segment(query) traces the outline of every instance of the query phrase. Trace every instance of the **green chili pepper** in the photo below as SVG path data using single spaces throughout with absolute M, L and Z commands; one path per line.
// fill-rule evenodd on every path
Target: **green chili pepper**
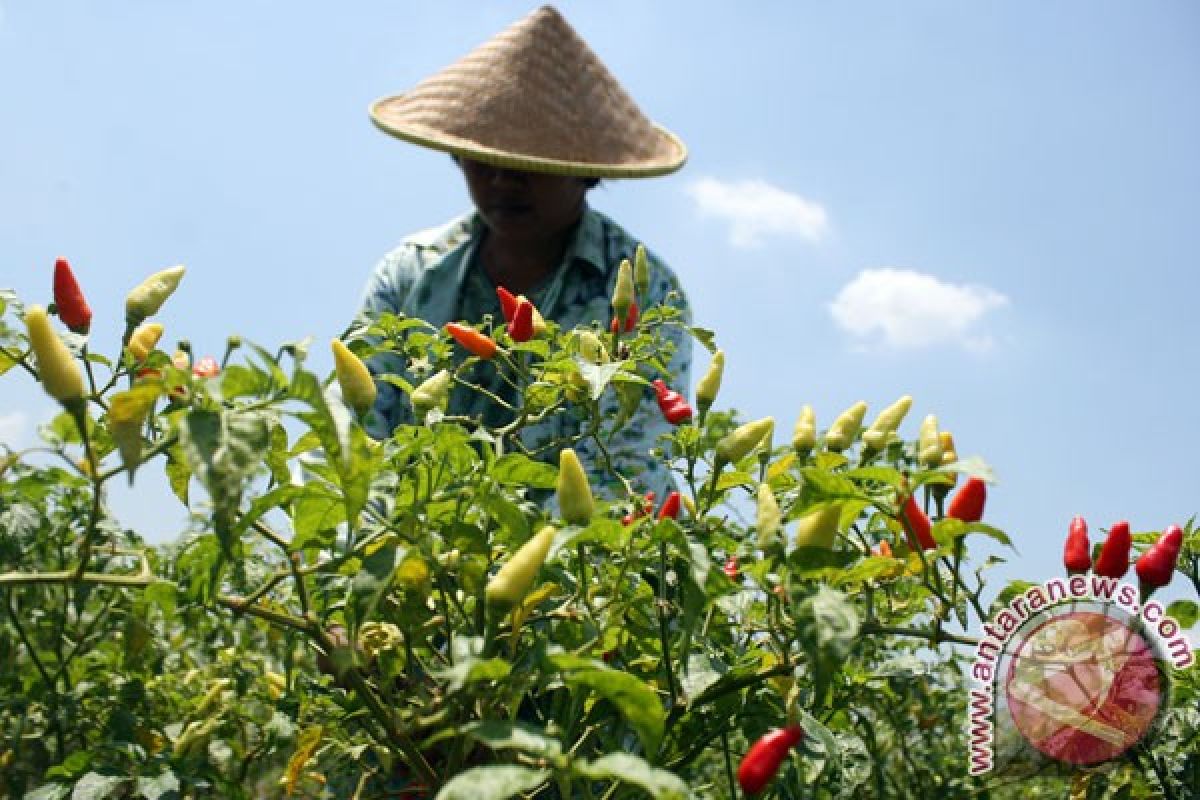
M 837 417 L 826 433 L 825 444 L 827 449 L 834 452 L 840 452 L 850 447 L 856 439 L 867 409 L 867 403 L 860 401 L 849 408 Z
M 546 526 L 520 547 L 487 584 L 485 591 L 488 604 L 499 609 L 507 609 L 518 605 L 528 592 L 538 572 L 545 561 L 557 532 L 553 526 Z
M 718 441 L 716 448 L 716 459 L 718 464 L 735 463 L 739 461 L 764 442 L 769 449 L 771 444 L 770 440 L 774 425 L 774 417 L 765 417 L 758 420 L 743 424 Z
M 561 450 L 557 488 L 557 496 L 562 517 L 567 524 L 586 525 L 590 522 L 594 509 L 594 500 L 587 476 L 574 450 L 567 448 Z

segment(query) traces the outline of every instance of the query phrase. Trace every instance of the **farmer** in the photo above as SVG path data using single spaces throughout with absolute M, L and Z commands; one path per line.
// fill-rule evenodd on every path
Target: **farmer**
M 478 322 L 487 314 L 502 320 L 496 288 L 527 296 L 543 316 L 567 328 L 599 322 L 606 330 L 613 313 L 610 302 L 620 261 L 633 258 L 638 239 L 587 204 L 587 193 L 602 179 L 648 177 L 677 171 L 686 159 L 686 148 L 676 136 L 649 121 L 590 49 L 553 7 L 542 7 L 405 94 L 378 100 L 369 111 L 376 126 L 395 137 L 450 154 L 460 169 L 475 210 L 440 227 L 412 234 L 379 262 L 367 285 L 362 310 L 368 318 L 386 312 L 421 318 L 439 327 L 450 321 Z M 663 493 L 670 487 L 668 472 L 647 455 L 658 434 L 668 428 L 653 401 L 648 401 L 606 448 L 615 468 L 641 489 Z M 523 431 L 523 445 L 539 459 L 557 459 L 555 440 L 579 432 L 580 421 L 571 414 L 558 414 Z M 413 417 L 407 394 L 387 382 L 380 382 L 371 433 L 379 439 Z M 488 425 L 501 425 L 512 419 L 512 410 L 467 387 L 455 386 L 447 413 L 478 418 Z M 641 299 L 644 308 L 669 301 L 691 318 L 677 278 L 666 265 L 651 255 L 649 296 Z M 685 391 L 690 383 L 691 341 L 677 328 L 671 328 L 676 351 L 669 365 L 671 383 Z M 512 406 L 515 390 L 500 378 L 491 362 L 482 362 L 468 378 Z M 380 354 L 369 362 L 373 373 L 404 374 L 411 381 L 428 375 L 406 373 L 407 362 L 399 356 Z M 613 485 L 611 476 L 602 472 L 593 441 L 583 441 L 576 449 L 591 469 L 594 486 Z M 617 403 L 610 389 L 603 397 L 605 414 L 616 415 Z

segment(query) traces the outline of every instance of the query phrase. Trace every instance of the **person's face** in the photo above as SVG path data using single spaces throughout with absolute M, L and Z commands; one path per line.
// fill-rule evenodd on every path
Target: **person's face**
M 518 171 L 488 165 L 465 159 L 459 160 L 472 201 L 488 228 L 500 236 L 516 239 L 541 239 L 554 237 L 575 224 L 581 216 L 588 184 L 584 179 Z

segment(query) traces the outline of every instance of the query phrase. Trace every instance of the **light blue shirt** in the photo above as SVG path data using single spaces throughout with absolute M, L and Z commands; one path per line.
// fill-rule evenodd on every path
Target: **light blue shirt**
M 423 319 L 439 328 L 451 321 L 479 322 L 486 313 L 501 318 L 494 286 L 481 267 L 476 252 L 486 228 L 474 211 L 440 227 L 412 235 L 384 257 L 374 271 L 364 294 L 363 311 L 368 317 L 384 312 Z M 638 241 L 608 217 L 587 207 L 558 268 L 543 284 L 528 294 L 541 313 L 566 329 L 598 323 L 606 331 L 613 314 L 610 300 L 621 260 L 633 258 Z M 614 467 L 639 491 L 655 490 L 660 499 L 674 486 L 661 460 L 648 456 L 659 435 L 671 429 L 660 412 L 648 387 L 644 401 L 625 426 L 604 443 Z M 581 431 L 581 417 L 571 412 L 556 414 L 521 430 L 521 443 L 543 461 L 557 461 L 557 449 L 547 445 Z M 396 426 L 413 421 L 407 394 L 388 382 L 377 380 L 378 398 L 367 428 L 375 438 L 386 438 Z M 681 310 L 688 325 L 692 320 L 686 297 L 674 272 L 649 252 L 650 284 L 644 307 L 668 303 Z M 466 387 L 455 386 L 447 414 L 475 416 L 490 425 L 504 424 L 504 408 Z M 667 367 L 671 387 L 685 392 L 690 385 L 691 336 L 672 325 L 663 329 L 676 348 Z M 588 469 L 594 489 L 615 497 L 619 484 L 603 467 L 595 441 L 584 439 L 575 448 Z M 512 391 L 498 376 L 492 363 L 482 362 L 469 379 L 509 400 Z M 413 381 L 403 357 L 386 352 L 368 360 L 373 374 L 397 374 Z M 601 413 L 615 418 L 619 403 L 611 386 L 600 398 Z

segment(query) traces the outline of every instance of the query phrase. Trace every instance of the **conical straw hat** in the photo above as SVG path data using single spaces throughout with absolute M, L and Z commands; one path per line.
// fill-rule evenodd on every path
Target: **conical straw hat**
M 510 169 L 584 177 L 615 178 L 647 177 L 670 173 L 682 167 L 688 152 L 679 137 L 649 121 L 594 53 L 555 9 L 545 5 L 406 93 L 377 100 L 369 109 L 373 123 L 389 134 L 423 146 Z

